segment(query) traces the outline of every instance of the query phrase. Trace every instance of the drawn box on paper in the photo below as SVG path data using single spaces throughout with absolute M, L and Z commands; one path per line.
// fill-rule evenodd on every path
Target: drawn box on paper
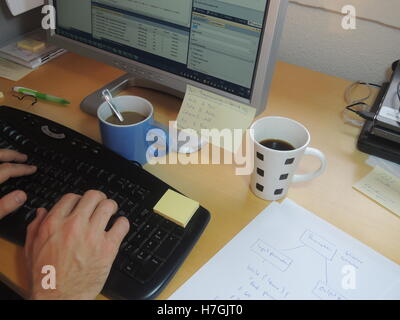
M 326 240 L 322 237 L 315 233 L 309 230 L 306 230 L 303 234 L 300 239 L 301 242 L 329 260 L 332 260 L 335 255 L 337 250 L 335 246 L 331 243 Z
M 251 250 L 259 256 L 265 261 L 267 261 L 277 268 L 282 271 L 286 271 L 292 263 L 292 259 L 286 256 L 259 239 L 258 238 L 257 242 L 252 245 Z
M 313 294 L 317 296 L 319 298 L 323 300 L 346 300 L 346 298 L 336 292 L 332 289 L 326 284 L 321 281 L 319 281 L 313 291 Z

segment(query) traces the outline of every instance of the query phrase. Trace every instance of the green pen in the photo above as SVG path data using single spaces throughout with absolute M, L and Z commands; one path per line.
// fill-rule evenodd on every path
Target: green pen
M 41 99 L 47 101 L 54 102 L 62 104 L 70 104 L 70 102 L 65 99 L 50 95 L 38 92 L 34 90 L 26 88 L 20 87 L 15 87 L 14 86 L 13 91 L 27 95 L 33 96 L 39 99 Z

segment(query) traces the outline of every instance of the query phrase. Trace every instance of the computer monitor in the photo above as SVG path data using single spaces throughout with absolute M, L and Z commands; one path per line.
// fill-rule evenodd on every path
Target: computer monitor
M 213 92 L 256 108 L 258 114 L 265 109 L 287 6 L 289 0 L 50 0 L 49 4 L 54 5 L 56 10 L 56 29 L 49 32 L 50 41 L 69 50 L 104 62 L 126 71 L 126 75 L 105 86 L 115 93 L 127 86 L 138 86 L 152 88 L 183 97 L 188 84 Z M 100 89 L 85 99 L 81 106 L 84 111 L 94 115 L 101 102 L 100 92 L 105 88 Z

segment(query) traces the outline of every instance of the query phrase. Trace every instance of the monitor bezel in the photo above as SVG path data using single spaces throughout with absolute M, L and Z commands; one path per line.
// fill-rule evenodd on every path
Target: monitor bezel
M 170 88 L 175 92 L 180 92 L 182 97 L 186 90 L 187 84 L 209 91 L 256 108 L 258 114 L 265 110 L 277 58 L 280 40 L 282 32 L 288 4 L 288 0 L 269 0 L 264 24 L 262 32 L 262 38 L 254 74 L 252 93 L 250 99 L 246 99 L 224 91 L 180 76 L 109 52 L 86 44 L 57 34 L 55 29 L 47 29 L 48 41 L 67 50 L 105 63 L 109 65 L 113 66 L 137 77 L 149 80 L 162 86 L 166 86 Z M 54 6 L 54 0 L 47 0 L 46 4 Z

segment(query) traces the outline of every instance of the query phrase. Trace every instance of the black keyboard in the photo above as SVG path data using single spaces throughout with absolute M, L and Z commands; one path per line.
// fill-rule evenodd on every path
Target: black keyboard
M 211 214 L 201 206 L 197 211 L 187 226 L 183 228 L 153 212 L 153 208 L 166 191 L 173 188 L 144 170 L 138 163 L 130 162 L 94 141 L 68 128 L 44 118 L 23 111 L 3 106 L 0 109 L 0 149 L 12 149 L 27 154 L 29 158 L 27 163 L 38 166 L 38 171 L 32 176 L 11 179 L 0 185 L 0 197 L 16 189 L 24 190 L 28 195 L 28 199 L 24 206 L 0 221 L 0 236 L 20 245 L 24 244 L 27 226 L 35 217 L 36 208 L 43 207 L 49 209 L 66 193 L 82 194 L 91 189 L 100 190 L 119 204 L 119 211 L 110 219 L 108 229 L 119 216 L 126 216 L 131 224 L 130 232 L 123 241 L 102 293 L 112 299 L 153 299 L 160 293 L 183 262 L 199 238 L 209 221 Z

